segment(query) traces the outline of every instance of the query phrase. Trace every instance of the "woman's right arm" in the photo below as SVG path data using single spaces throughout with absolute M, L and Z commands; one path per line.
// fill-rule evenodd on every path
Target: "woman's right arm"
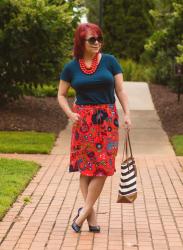
M 58 101 L 60 106 L 68 117 L 69 118 L 73 121 L 71 122 L 77 122 L 79 120 L 80 116 L 78 113 L 72 112 L 71 108 L 69 106 L 67 99 L 67 93 L 69 89 L 70 85 L 69 83 L 63 80 L 60 80 L 58 91 L 57 98 L 58 96 Z

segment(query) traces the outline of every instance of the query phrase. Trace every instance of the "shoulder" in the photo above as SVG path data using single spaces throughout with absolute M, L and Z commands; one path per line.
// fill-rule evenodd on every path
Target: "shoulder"
M 113 60 L 115 58 L 114 55 L 105 53 L 103 53 L 104 58 L 107 60 Z
M 76 60 L 74 59 L 65 64 L 60 74 L 60 79 L 68 82 L 71 82 L 74 72 L 76 67 L 75 66 Z
M 114 55 L 105 53 L 102 55 L 104 56 L 104 60 L 110 64 L 112 65 L 118 63 L 118 61 Z
M 111 65 L 115 65 L 120 63 L 119 62 L 118 60 L 114 55 L 105 53 L 104 55 L 103 53 L 104 59 L 105 61 Z
M 114 55 L 110 54 L 104 54 L 104 58 L 106 58 L 105 60 L 110 69 L 114 76 L 115 75 L 119 73 L 122 73 L 123 71 L 122 67 L 120 63 L 116 58 Z
M 76 62 L 76 59 L 73 59 L 64 65 L 64 69 L 71 70 L 73 70 L 71 69 L 75 66 Z

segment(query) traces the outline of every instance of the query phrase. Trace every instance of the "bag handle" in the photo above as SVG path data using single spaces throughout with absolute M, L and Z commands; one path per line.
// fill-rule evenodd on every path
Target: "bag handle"
M 126 132 L 124 144 L 123 154 L 122 159 L 122 163 L 124 160 L 124 155 L 126 152 L 126 159 L 130 158 L 127 156 L 129 156 L 128 147 L 129 145 L 130 150 L 130 154 L 131 158 L 133 158 L 132 149 L 130 140 L 129 131 L 127 128 Z
M 130 140 L 129 131 L 128 133 L 128 143 L 130 150 L 130 156 L 133 157 L 131 144 Z

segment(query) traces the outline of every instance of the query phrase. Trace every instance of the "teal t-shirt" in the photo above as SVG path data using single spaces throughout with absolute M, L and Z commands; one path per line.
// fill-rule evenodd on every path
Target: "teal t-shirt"
M 114 76 L 119 73 L 124 73 L 122 68 L 114 56 L 109 54 L 103 54 L 103 53 L 96 71 L 90 75 L 86 74 L 81 71 L 79 63 L 77 59 L 74 59 L 64 66 L 64 68 L 60 75 L 60 79 L 69 82 L 71 86 L 76 92 L 76 98 L 75 103 L 80 105 L 95 104 L 115 104 L 115 96 L 114 91 L 115 83 Z

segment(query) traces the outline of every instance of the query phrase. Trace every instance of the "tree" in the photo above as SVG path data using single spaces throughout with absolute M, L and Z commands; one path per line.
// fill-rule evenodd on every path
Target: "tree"
M 83 10 L 77 6 L 83 2 L 81 0 L 73 1 L 41 0 L 1 0 L 0 3 L 0 101 L 15 99 L 22 94 L 20 86 L 24 85 L 28 88 L 39 83 L 44 83 L 54 79 L 58 79 L 59 73 L 64 63 L 71 55 L 73 39 L 73 31 L 80 19 Z
M 85 0 L 85 5 L 88 10 L 87 17 L 88 21 L 94 23 L 98 24 L 99 26 L 99 4 L 100 0 Z
M 183 25 L 183 7 L 182 0 L 164 1 L 164 7 L 161 2 L 155 9 L 151 11 L 151 13 L 154 19 L 154 22 L 157 27 L 157 29 L 149 39 L 145 45 L 145 56 L 147 60 L 153 62 L 153 67 L 155 68 L 156 76 L 156 82 L 163 84 L 168 84 L 175 87 L 177 79 L 174 74 L 173 69 L 175 62 L 181 60 L 182 47 L 183 31 L 182 29 Z
M 136 0 L 113 0 L 115 1 L 107 0 L 103 0 L 103 27 L 105 42 L 105 51 L 112 53 L 117 56 L 123 58 L 131 58 L 138 61 L 140 57 L 144 50 L 144 44 L 146 39 L 152 32 L 153 27 L 152 22 L 152 18 L 149 13 L 149 11 L 153 6 L 152 1 L 144 0 L 134 1 Z M 89 21 L 98 20 L 96 17 L 96 12 L 98 16 L 99 14 L 98 9 L 93 15 L 94 11 L 93 10 L 98 8 L 96 1 L 86 0 L 89 11 L 88 17 Z
M 180 44 L 177 45 L 177 48 L 179 52 L 179 54 L 176 58 L 176 62 L 180 64 L 183 64 L 183 38 L 181 42 L 180 43 Z

